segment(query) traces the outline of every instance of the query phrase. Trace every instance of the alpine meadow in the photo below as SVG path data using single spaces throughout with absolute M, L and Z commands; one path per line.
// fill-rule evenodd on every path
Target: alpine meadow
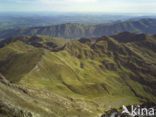
M 152 0 L 91 0 L 1 0 L 0 3 L 0 117 L 155 117 L 156 115 L 156 27 L 156 1 Z

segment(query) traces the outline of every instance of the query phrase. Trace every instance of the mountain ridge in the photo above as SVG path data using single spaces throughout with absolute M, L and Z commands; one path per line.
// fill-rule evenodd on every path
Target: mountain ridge
M 46 35 L 56 37 L 60 37 L 72 39 L 78 39 L 84 37 L 97 37 L 105 35 L 109 35 L 108 36 L 116 34 L 122 32 L 142 33 L 148 33 L 152 34 L 156 33 L 155 31 L 156 25 L 156 20 L 154 19 L 140 19 L 142 20 L 134 21 L 126 21 L 124 22 L 106 25 L 102 25 L 87 26 L 80 24 L 70 24 L 70 23 L 44 27 L 38 27 L 23 29 L 8 30 L 2 31 L 0 33 L 0 38 L 2 39 L 7 38 L 12 36 L 23 35 L 31 35 L 29 36 L 36 35 Z
M 58 108 L 60 112 L 59 114 L 50 105 L 50 109 L 54 110 L 53 114 L 64 116 L 68 116 L 78 115 L 82 113 L 81 117 L 99 116 L 103 114 L 103 110 L 108 110 L 114 108 L 119 108 L 123 105 L 140 104 L 147 102 L 155 102 L 156 90 L 155 86 L 156 82 L 155 75 L 156 65 L 155 61 L 156 55 L 155 46 L 156 48 L 156 39 L 155 35 L 148 34 L 136 34 L 125 32 L 112 36 L 107 36 L 97 37 L 96 39 L 82 38 L 79 40 L 75 40 L 62 43 L 56 41 L 58 38 L 36 35 L 38 36 L 20 36 L 9 38 L 9 41 L 5 40 L 0 42 L 0 73 L 12 84 L 19 85 L 31 89 L 35 89 L 47 92 L 47 96 L 50 93 L 55 93 L 64 97 L 68 97 L 69 100 L 73 100 L 73 105 L 76 112 L 72 111 L 71 113 L 64 113 Z M 52 100 L 47 97 L 49 101 L 48 104 L 54 104 Z M 79 110 L 80 104 L 87 105 Z M 52 42 L 53 44 L 49 46 L 48 42 Z M 60 101 L 56 104 L 60 105 Z M 55 98 L 51 98 L 53 99 L 55 102 Z M 87 106 L 88 110 L 85 110 Z

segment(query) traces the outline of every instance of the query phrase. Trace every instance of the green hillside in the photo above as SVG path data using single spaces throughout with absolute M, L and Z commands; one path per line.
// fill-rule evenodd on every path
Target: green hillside
M 133 21 L 129 21 L 119 22 L 112 24 L 101 24 L 97 25 L 89 26 L 78 24 L 69 24 L 71 23 L 66 24 L 54 25 L 55 26 L 37 27 L 28 28 L 22 29 L 24 28 L 18 29 L 13 29 L 0 31 L 0 39 L 9 38 L 7 37 L 22 35 L 31 35 L 29 36 L 36 35 L 46 35 L 56 37 L 62 37 L 72 39 L 78 39 L 82 37 L 97 37 L 105 35 L 113 35 L 122 32 L 129 31 L 127 32 L 140 33 L 145 33 L 154 34 L 156 33 L 155 28 L 156 30 L 156 19 L 140 19 L 142 20 Z
M 93 40 L 85 38 L 81 38 L 80 40 L 71 41 L 67 41 L 63 39 L 44 36 L 19 36 L 10 38 L 0 42 L 0 73 L 8 80 L 12 83 L 14 83 L 18 86 L 22 86 L 26 89 L 38 90 L 47 92 L 47 95 L 51 93 L 55 93 L 66 98 L 71 98 L 74 107 L 69 113 L 63 113 L 62 108 L 57 108 L 60 113 L 59 117 L 67 116 L 68 114 L 72 117 L 71 113 L 75 115 L 81 114 L 80 117 L 98 117 L 106 110 L 113 108 L 118 108 L 124 105 L 136 104 L 146 102 L 156 102 L 156 72 L 156 35 L 135 34 L 126 32 L 109 37 L 105 36 Z M 57 114 L 56 110 L 53 110 L 54 107 L 46 107 L 43 103 L 43 106 L 49 109 L 53 109 L 49 113 Z M 53 103 L 48 96 L 47 96 L 49 105 Z M 82 105 L 82 109 L 76 108 Z M 34 112 L 31 106 L 29 109 Z M 61 101 L 56 104 L 61 105 Z M 23 103 L 19 106 L 24 107 Z M 96 115 L 92 115 L 93 112 Z M 37 94 L 34 94 L 35 97 Z

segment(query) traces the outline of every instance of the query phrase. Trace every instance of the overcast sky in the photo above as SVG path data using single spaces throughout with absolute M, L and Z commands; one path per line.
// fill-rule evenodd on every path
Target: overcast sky
M 50 11 L 69 12 L 96 12 L 113 13 L 117 13 L 115 12 L 122 13 L 156 13 L 156 0 L 0 0 L 0 11 Z

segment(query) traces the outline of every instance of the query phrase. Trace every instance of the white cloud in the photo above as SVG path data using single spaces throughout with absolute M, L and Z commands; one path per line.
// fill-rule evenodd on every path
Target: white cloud
M 26 10 L 47 11 L 58 11 L 83 12 L 147 12 L 145 13 L 149 12 L 156 13 L 156 0 L 0 0 L 1 3 L 4 3 L 5 1 L 9 1 L 9 6 L 16 8 L 17 10 L 19 9 Z M 14 6 L 10 4 L 14 3 L 13 2 L 18 4 Z
M 97 2 L 99 0 L 35 0 L 43 3 L 53 4 L 54 3 L 65 3 L 63 4 L 68 3 L 88 3 Z

